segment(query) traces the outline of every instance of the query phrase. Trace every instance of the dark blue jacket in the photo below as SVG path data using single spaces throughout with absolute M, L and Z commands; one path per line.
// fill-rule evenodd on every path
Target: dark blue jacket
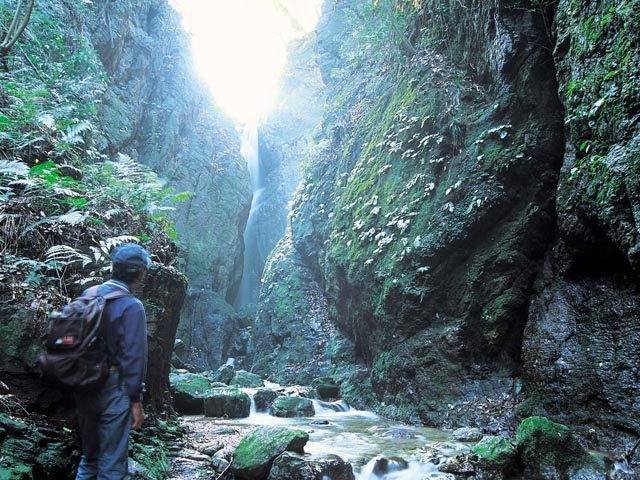
M 147 364 L 147 333 L 146 316 L 142 301 L 131 295 L 117 298 L 108 301 L 104 311 L 103 318 L 108 346 L 112 362 L 117 365 L 120 372 L 121 380 L 132 403 L 142 401 Z M 98 295 L 104 295 L 120 288 L 130 293 L 128 286 L 123 282 L 111 279 L 98 288 Z

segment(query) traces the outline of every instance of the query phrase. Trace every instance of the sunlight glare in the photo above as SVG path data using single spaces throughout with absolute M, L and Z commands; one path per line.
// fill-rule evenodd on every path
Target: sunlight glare
M 315 28 L 322 0 L 280 0 L 280 4 L 295 18 L 295 26 L 289 17 L 275 7 L 273 0 L 170 0 L 171 5 L 182 15 L 184 28 L 191 34 L 192 44 L 197 69 L 202 78 L 209 84 L 213 95 L 219 105 L 239 124 L 256 124 L 265 117 L 274 105 L 280 80 L 286 63 L 286 46 L 290 40 Z

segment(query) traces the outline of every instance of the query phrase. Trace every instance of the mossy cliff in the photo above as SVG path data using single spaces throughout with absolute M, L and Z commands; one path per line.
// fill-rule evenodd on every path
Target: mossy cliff
M 194 73 L 188 36 L 182 29 L 179 16 L 165 0 L 145 0 L 117 2 L 103 1 L 93 2 L 92 38 L 110 80 L 99 110 L 109 152 L 120 150 L 130 154 L 149 166 L 177 192 L 192 192 L 188 199 L 177 204 L 173 219 L 182 244 L 182 268 L 187 272 L 192 288 L 210 288 L 224 297 L 231 296 L 234 284 L 239 281 L 242 243 L 241 239 L 250 202 L 250 188 L 245 163 L 240 154 L 239 137 L 231 122 L 216 109 L 207 88 Z
M 574 286 L 576 273 L 588 277 L 577 282 L 590 287 L 592 309 L 600 309 L 602 322 L 589 321 L 588 333 L 599 342 L 603 357 L 608 360 L 618 346 L 624 346 L 624 365 L 630 365 L 635 354 L 621 338 L 631 340 L 637 312 L 635 252 L 637 243 L 637 150 L 637 92 L 633 88 L 634 17 L 592 2 L 536 4 L 476 0 L 464 6 L 458 2 L 379 2 L 373 7 L 354 1 L 327 2 L 318 30 L 319 62 L 330 96 L 329 107 L 307 157 L 308 166 L 292 207 L 290 255 L 312 272 L 309 281 L 280 271 L 277 281 L 264 283 L 260 305 L 286 304 L 287 299 L 303 295 L 310 281 L 322 286 L 330 319 L 355 346 L 355 362 L 369 366 L 368 382 L 335 369 L 352 399 L 375 397 L 372 406 L 386 415 L 442 426 L 470 423 L 492 424 L 491 414 L 455 407 L 500 398 L 519 392 L 524 379 L 524 398 L 550 414 L 554 395 L 574 380 L 543 371 L 559 358 L 554 347 L 542 361 L 534 349 L 550 340 L 562 343 L 586 317 L 566 315 L 565 281 Z M 278 319 L 270 310 L 264 333 L 277 337 L 274 327 L 306 317 L 282 310 Z M 613 334 L 604 319 L 617 293 L 622 295 L 613 315 L 628 328 Z M 622 284 L 602 278 L 600 266 L 627 273 L 615 276 Z M 600 377 L 591 376 L 590 391 L 606 397 Z M 562 405 L 565 413 L 582 411 L 586 399 L 582 402 Z M 591 15 L 590 32 L 593 44 L 584 44 L 584 22 Z M 636 397 L 630 378 L 624 391 L 630 406 Z M 605 417 L 605 407 L 589 410 L 592 419 Z M 608 72 L 600 74 L 594 66 L 606 58 Z M 612 389 L 621 385 L 612 371 L 608 379 Z M 543 323 L 553 324 L 556 331 L 551 335 Z M 595 262 L 596 252 L 604 256 L 604 262 Z M 617 344 L 606 341 L 614 334 Z

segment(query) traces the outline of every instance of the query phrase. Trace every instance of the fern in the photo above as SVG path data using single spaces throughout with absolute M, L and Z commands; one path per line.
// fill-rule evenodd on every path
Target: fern
M 99 247 L 90 246 L 96 263 L 107 258 L 109 258 L 111 250 L 121 244 L 126 243 L 137 243 L 139 239 L 133 236 L 127 235 L 122 235 L 120 236 L 108 238 L 99 242 Z
M 57 217 L 58 221 L 72 225 L 76 225 L 80 224 L 85 220 L 86 216 L 77 211 L 71 211 L 65 214 L 64 214 Z
M 67 245 L 57 245 L 48 249 L 45 255 L 45 261 L 48 263 L 53 263 L 58 271 L 60 266 L 64 267 L 81 262 L 83 268 L 92 263 L 93 259 L 89 256 Z
M 81 135 L 84 131 L 93 130 L 93 125 L 88 121 L 84 120 L 73 126 L 68 127 L 66 131 L 63 135 L 61 141 L 70 144 L 83 144 L 84 140 Z
M 27 177 L 29 173 L 29 169 L 28 165 L 23 162 L 14 160 L 0 160 L 0 178 L 5 177 L 14 179 L 16 178 Z

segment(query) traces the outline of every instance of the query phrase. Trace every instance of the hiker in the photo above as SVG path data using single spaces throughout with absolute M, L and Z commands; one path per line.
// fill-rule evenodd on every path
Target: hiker
M 103 314 L 104 331 L 111 361 L 110 373 L 106 383 L 97 390 L 74 393 L 82 440 L 82 455 L 75 480 L 99 479 L 120 480 L 128 477 L 128 450 L 130 429 L 140 429 L 144 416 L 142 404 L 147 357 L 147 335 L 145 310 L 141 301 L 131 294 L 108 301 Z M 120 288 L 131 293 L 139 286 L 151 264 L 149 253 L 139 245 L 130 243 L 118 246 L 111 254 L 112 268 L 112 277 L 98 288 L 98 295 L 104 295 Z

